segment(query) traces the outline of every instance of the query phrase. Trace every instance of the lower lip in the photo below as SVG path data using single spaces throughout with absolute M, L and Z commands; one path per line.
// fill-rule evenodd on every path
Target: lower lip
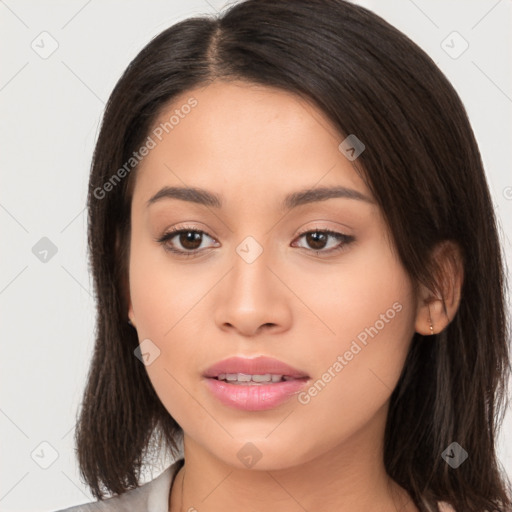
M 268 384 L 251 385 L 235 384 L 231 384 L 225 381 L 220 381 L 214 378 L 207 378 L 206 382 L 210 391 L 217 398 L 225 405 L 233 407 L 237 409 L 248 411 L 258 411 L 271 409 L 280 405 L 299 392 L 306 384 L 308 379 L 297 379 Z

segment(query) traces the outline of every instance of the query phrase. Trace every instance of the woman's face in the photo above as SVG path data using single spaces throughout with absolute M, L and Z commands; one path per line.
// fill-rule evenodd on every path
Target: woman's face
M 185 432 L 185 441 L 231 466 L 276 469 L 290 467 L 341 448 L 345 454 L 380 448 L 389 397 L 399 378 L 414 330 L 416 302 L 411 283 L 392 247 L 382 213 L 348 157 L 338 148 L 343 139 L 319 110 L 288 92 L 240 82 L 218 82 L 183 94 L 161 116 L 148 136 L 146 153 L 138 169 L 132 204 L 129 275 L 130 316 L 136 326 L 149 377 L 162 403 Z M 226 368 L 213 366 L 231 357 L 250 359 L 262 356 L 273 358 L 299 371 L 238 361 Z M 165 187 L 202 189 L 219 199 L 204 201 L 206 194 L 155 195 Z M 323 200 L 313 194 L 332 187 L 340 189 Z M 240 383 L 226 382 L 221 373 L 234 374 Z M 171 229 L 186 230 L 159 241 Z

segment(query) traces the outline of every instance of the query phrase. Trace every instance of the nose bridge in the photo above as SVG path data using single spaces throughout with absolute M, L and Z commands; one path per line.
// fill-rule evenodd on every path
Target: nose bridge
M 260 243 L 254 236 L 250 235 L 242 240 L 235 249 L 235 254 L 233 260 L 233 267 L 231 279 L 233 288 L 231 296 L 235 296 L 239 293 L 247 300 L 256 295 L 264 294 L 272 284 L 269 279 L 271 274 L 267 266 L 269 263 L 268 259 L 271 252 L 268 247 L 264 248 L 263 243 Z
M 286 302 L 285 291 L 270 269 L 276 266 L 271 260 L 272 250 L 268 249 L 253 236 L 247 236 L 236 247 L 233 255 L 231 269 L 221 290 L 215 313 L 217 325 L 224 328 L 229 325 L 245 335 L 253 335 L 262 325 L 268 325 L 284 327 L 288 325 L 291 319 L 290 311 Z

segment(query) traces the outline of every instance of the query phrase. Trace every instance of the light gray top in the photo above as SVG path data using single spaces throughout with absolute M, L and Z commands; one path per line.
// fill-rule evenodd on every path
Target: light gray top
M 57 511 L 56 512 L 152 512 L 168 512 L 169 502 L 169 495 L 172 483 L 178 471 L 182 467 L 184 460 L 180 459 L 170 466 L 156 478 L 137 488 L 131 490 L 121 495 L 108 498 L 102 501 L 88 503 Z M 454 509 L 444 502 L 438 503 L 441 512 L 454 512 Z
M 130 490 L 120 495 L 111 497 L 100 501 L 87 503 L 60 510 L 56 512 L 149 512 L 168 512 L 169 506 L 169 495 L 172 483 L 178 471 L 183 466 L 183 459 L 179 459 L 170 466 L 156 478 L 136 488 Z

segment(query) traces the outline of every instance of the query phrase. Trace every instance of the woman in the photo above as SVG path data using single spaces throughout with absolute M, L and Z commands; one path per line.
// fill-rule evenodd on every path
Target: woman
M 503 269 L 493 209 L 478 148 L 461 100 L 443 74 L 419 47 L 372 12 L 341 0 L 250 0 L 235 5 L 218 18 L 192 18 L 169 28 L 148 44 L 128 67 L 109 99 L 94 156 L 89 189 L 89 247 L 98 303 L 97 342 L 75 435 L 81 472 L 98 502 L 67 510 L 217 511 L 230 509 L 297 511 L 507 511 L 511 505 L 509 483 L 497 464 L 495 441 L 510 367 L 503 293 Z M 178 460 L 156 479 L 140 487 L 140 469 L 157 456 L 161 447 Z

